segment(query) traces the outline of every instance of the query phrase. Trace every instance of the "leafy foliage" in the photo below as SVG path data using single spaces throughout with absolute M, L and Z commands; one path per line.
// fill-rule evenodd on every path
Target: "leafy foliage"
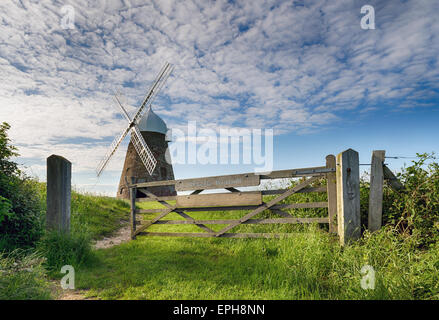
M 4 123 L 0 126 L 0 228 L 0 250 L 6 250 L 11 251 L 17 248 L 28 248 L 34 246 L 35 242 L 41 236 L 43 229 L 42 221 L 43 217 L 43 208 L 41 204 L 41 198 L 35 180 L 24 175 L 18 168 L 17 164 L 10 160 L 11 157 L 19 155 L 15 151 L 15 147 L 9 145 L 9 139 L 6 131 L 10 128 L 8 124 Z
M 413 162 L 410 166 L 403 168 L 398 177 L 403 184 L 405 188 L 403 192 L 396 192 L 388 188 L 385 189 L 384 200 L 384 223 L 391 223 L 396 226 L 400 232 L 414 236 L 417 240 L 420 246 L 428 245 L 439 241 L 439 163 L 435 162 L 436 158 L 433 154 L 422 153 L 417 155 L 419 159 Z
M 17 164 L 11 161 L 10 162 L 10 158 L 19 155 L 16 152 L 17 148 L 10 144 L 10 140 L 7 135 L 7 130 L 10 130 L 10 125 L 4 122 L 0 126 L 0 172 L 5 175 L 9 176 L 20 173 Z

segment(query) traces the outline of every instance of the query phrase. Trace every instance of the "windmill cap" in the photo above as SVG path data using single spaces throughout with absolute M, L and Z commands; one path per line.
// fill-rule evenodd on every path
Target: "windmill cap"
M 155 132 L 160 133 L 166 135 L 166 134 L 168 130 L 166 125 L 164 121 L 156 114 L 152 111 L 152 108 L 149 108 L 147 112 L 144 115 L 139 122 L 138 127 L 140 131 L 145 132 Z

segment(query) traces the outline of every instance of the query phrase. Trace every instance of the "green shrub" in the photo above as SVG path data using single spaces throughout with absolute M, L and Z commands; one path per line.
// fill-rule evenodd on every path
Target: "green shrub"
M 399 231 L 405 234 L 410 234 L 416 238 L 419 246 L 425 246 L 438 242 L 439 238 L 439 165 L 435 160 L 434 154 L 425 154 L 417 154 L 418 160 L 412 161 L 412 165 L 404 168 L 397 176 L 404 185 L 404 190 L 400 192 L 395 192 L 389 188 L 385 188 L 384 195 L 384 204 L 383 213 L 384 223 L 390 223 L 398 227 Z
M 7 135 L 7 131 L 10 127 L 7 123 L 0 124 L 0 251 L 6 250 L 11 251 L 17 248 L 27 248 L 32 247 L 42 234 L 43 228 L 42 224 L 44 211 L 41 202 L 38 183 L 34 180 L 24 175 L 18 168 L 17 164 L 11 161 L 10 158 L 17 155 L 15 147 L 11 146 Z
M 38 254 L 34 253 L 30 253 L 24 250 L 17 249 L 7 254 L 0 255 L 0 300 L 36 300 L 51 299 L 50 288 L 49 282 L 47 280 L 45 270 L 42 265 L 44 259 Z
M 46 258 L 44 265 L 51 272 L 59 273 L 62 266 L 67 265 L 72 265 L 75 269 L 88 262 L 92 256 L 90 237 L 85 233 L 74 233 L 70 234 L 62 232 L 52 231 L 45 234 L 38 243 L 37 247 L 37 251 Z
M 0 215 L 0 250 L 4 250 L 11 251 L 17 248 L 27 248 L 34 247 L 35 243 L 41 236 L 43 232 L 44 211 L 41 205 L 41 201 L 39 193 L 37 189 L 36 181 L 25 177 L 8 177 L 0 173 L 0 193 L 2 197 Z
M 6 217 L 10 217 L 12 213 L 11 211 L 12 207 L 12 206 L 11 202 L 7 199 L 1 196 L 0 197 L 0 223 L 1 225 L 2 221 L 6 219 Z

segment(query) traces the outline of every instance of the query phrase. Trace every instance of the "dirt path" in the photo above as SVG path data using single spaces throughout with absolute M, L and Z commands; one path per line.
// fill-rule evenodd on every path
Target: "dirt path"
M 102 239 L 97 241 L 93 246 L 94 249 L 104 249 L 119 245 L 122 243 L 127 242 L 131 239 L 131 232 L 130 227 L 127 221 L 121 221 L 121 228 L 115 232 L 113 236 L 109 237 L 105 237 Z M 95 298 L 86 298 L 85 296 L 88 290 L 63 290 L 60 285 L 60 281 L 52 281 L 54 295 L 55 295 L 57 300 L 92 300 Z
M 97 241 L 94 245 L 95 250 L 96 249 L 102 249 L 109 248 L 122 243 L 127 242 L 131 239 L 130 227 L 128 223 L 128 221 L 121 221 L 121 223 L 122 227 L 118 230 L 116 231 L 114 235 L 110 237 L 106 237 L 102 239 Z

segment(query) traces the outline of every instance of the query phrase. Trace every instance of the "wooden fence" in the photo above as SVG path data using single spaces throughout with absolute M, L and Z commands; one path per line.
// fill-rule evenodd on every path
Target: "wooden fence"
M 232 229 L 243 224 L 282 224 L 315 223 L 329 224 L 329 232 L 338 233 L 342 243 L 360 237 L 359 170 L 358 153 L 350 149 L 338 154 L 338 166 L 334 155 L 327 155 L 325 166 L 275 171 L 268 174 L 260 174 L 251 173 L 210 177 L 190 179 L 136 183 L 132 182 L 129 186 L 131 199 L 131 236 L 133 240 L 137 235 L 193 237 L 262 238 L 287 236 L 290 234 L 268 233 L 230 233 Z M 274 190 L 240 191 L 240 187 L 259 187 L 262 180 L 268 180 L 303 177 L 303 181 L 291 188 Z M 204 220 L 195 219 L 187 213 L 194 212 L 229 211 L 232 210 L 245 210 L 250 211 L 239 219 Z M 280 202 L 295 193 L 327 192 L 327 202 L 314 202 L 281 204 Z M 148 232 L 149 227 L 160 224 L 181 225 L 194 224 L 203 231 L 198 233 L 186 232 Z M 327 217 L 319 218 L 302 218 L 293 216 L 284 209 L 327 208 L 328 213 Z M 150 190 L 154 187 L 173 185 L 177 191 L 193 191 L 188 195 L 166 196 L 157 196 Z M 163 209 L 136 209 L 136 202 L 155 201 L 162 205 Z M 141 213 L 158 214 L 154 219 L 141 222 L 136 220 L 136 215 Z M 266 210 L 278 214 L 280 218 L 257 219 L 256 216 Z M 170 212 L 175 212 L 185 220 L 163 220 Z M 223 224 L 228 225 L 216 232 L 207 226 L 212 224 Z M 326 186 L 313 187 L 311 184 L 323 178 L 327 180 Z M 228 192 L 201 194 L 204 190 L 224 189 Z M 278 195 L 270 201 L 264 202 L 264 195 Z M 137 197 L 139 191 L 146 196 L 142 198 Z

